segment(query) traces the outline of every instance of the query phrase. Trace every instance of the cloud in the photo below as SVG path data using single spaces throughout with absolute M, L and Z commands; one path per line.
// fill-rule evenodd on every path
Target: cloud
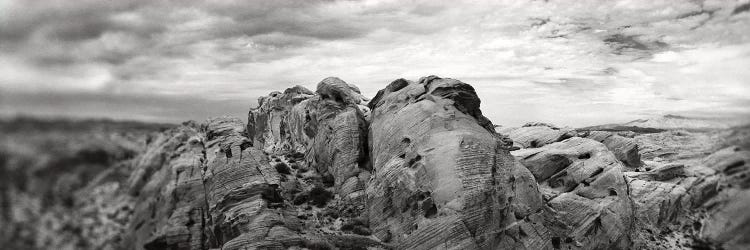
M 45 1 L 0 0 L 0 88 L 6 93 L 77 98 L 74 94 L 109 96 L 108 100 L 123 106 L 130 105 L 118 99 L 137 101 L 133 97 L 146 96 L 204 100 L 207 109 L 222 110 L 221 102 L 254 103 L 255 97 L 296 84 L 312 87 L 321 79 L 334 75 L 359 86 L 366 95 L 372 95 L 393 79 L 402 77 L 413 79 L 432 74 L 460 79 L 475 85 L 484 101 L 485 113 L 498 124 L 519 124 L 529 120 L 545 120 L 562 124 L 587 125 L 675 111 L 685 111 L 717 106 L 724 110 L 737 109 L 748 92 L 745 74 L 739 69 L 748 64 L 746 28 L 750 22 L 745 3 L 728 1 L 696 1 L 676 3 L 668 0 L 572 1 L 406 1 L 384 0 L 343 1 L 172 1 L 168 0 L 78 1 L 49 0 Z M 138 109 L 125 109 L 134 116 L 151 116 Z M 190 109 L 177 112 L 179 105 L 174 105 L 175 113 L 189 117 Z

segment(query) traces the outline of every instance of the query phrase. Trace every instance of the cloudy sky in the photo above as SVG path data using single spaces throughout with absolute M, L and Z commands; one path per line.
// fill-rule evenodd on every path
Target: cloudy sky
M 750 5 L 748 1 L 654 0 L 606 1 L 597 0 L 501 1 L 301 1 L 284 1 L 48 0 L 0 0 L 0 114 L 7 116 L 22 114 L 94 117 L 170 122 L 227 114 L 243 117 L 259 96 L 297 84 L 313 89 L 326 76 L 337 76 L 360 87 L 366 96 L 371 96 L 395 78 L 417 79 L 428 75 L 455 78 L 473 85 L 481 95 L 483 113 L 497 124 L 517 125 L 527 121 L 545 121 L 563 125 L 580 126 L 623 121 L 663 114 L 684 114 L 706 116 L 750 116 Z

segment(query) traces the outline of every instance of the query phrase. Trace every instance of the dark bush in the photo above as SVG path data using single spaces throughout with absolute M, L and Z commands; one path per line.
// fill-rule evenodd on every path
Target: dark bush
M 329 174 L 324 174 L 322 177 L 322 182 L 326 187 L 330 187 L 334 186 L 335 183 L 333 182 L 335 181 L 333 175 Z
M 319 207 L 324 207 L 334 196 L 331 192 L 322 187 L 318 186 L 317 186 L 310 190 L 309 194 L 309 198 L 308 202 L 312 205 Z

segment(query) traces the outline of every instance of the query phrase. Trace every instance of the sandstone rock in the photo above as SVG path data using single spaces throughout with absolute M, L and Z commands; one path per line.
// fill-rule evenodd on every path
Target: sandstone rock
M 638 146 L 635 140 L 617 135 L 610 132 L 598 131 L 590 131 L 586 137 L 600 142 L 606 145 L 608 149 L 614 153 L 616 157 L 628 167 L 633 168 L 637 168 L 641 166 L 641 161 Z
M 472 87 L 461 81 L 430 76 L 415 82 L 398 79 L 382 90 L 368 103 L 357 87 L 334 77 L 322 80 L 314 92 L 298 86 L 260 98 L 258 107 L 250 110 L 247 124 L 238 118 L 220 117 L 201 123 L 191 122 L 144 138 L 144 144 L 133 143 L 120 153 L 120 146 L 98 150 L 85 149 L 62 161 L 49 156 L 18 158 L 0 146 L 0 224 L 0 244 L 15 236 L 21 240 L 3 245 L 11 248 L 174 249 L 625 249 L 705 248 L 748 249 L 750 217 L 745 211 L 750 204 L 749 153 L 745 147 L 748 134 L 734 131 L 704 132 L 669 131 L 655 134 L 627 134 L 593 131 L 576 131 L 543 123 L 529 123 L 520 128 L 498 129 L 508 136 L 496 133 L 494 125 L 480 112 L 480 100 Z M 43 199 L 31 196 L 30 188 L 51 182 Z M 93 166 L 92 174 L 64 173 Z M 66 166 L 85 159 L 95 159 L 76 168 Z M 125 159 L 109 169 L 110 159 Z M 19 174 L 27 165 L 36 171 Z M 30 204 L 25 210 L 17 208 L 18 203 Z
M 291 150 L 304 147 L 296 136 L 292 136 L 290 129 L 294 129 L 301 130 L 301 127 L 290 128 L 286 123 L 287 117 L 292 107 L 300 102 L 310 98 L 315 94 L 313 92 L 301 86 L 295 86 L 284 91 L 284 93 L 278 92 L 274 92 L 267 96 L 258 98 L 258 107 L 250 110 L 248 114 L 248 120 L 246 130 L 247 135 L 251 140 L 254 146 L 264 149 L 267 152 L 278 152 Z
M 137 197 L 134 209 L 134 216 L 131 222 L 131 232 L 124 243 L 128 248 L 139 249 L 157 249 L 171 247 L 186 249 L 197 249 L 202 247 L 203 227 L 200 222 L 204 220 L 207 211 L 203 208 L 205 194 L 203 186 L 202 176 L 204 141 L 203 136 L 196 128 L 188 127 L 182 127 L 171 133 L 166 134 L 156 139 L 149 147 L 148 151 L 142 157 L 131 180 L 130 193 Z M 148 172 L 140 175 L 144 169 Z
M 324 79 L 318 84 L 317 88 L 316 93 L 320 95 L 322 99 L 329 99 L 334 101 L 338 103 L 353 104 L 360 104 L 368 99 L 361 95 L 359 90 L 355 85 L 351 85 L 336 77 L 329 77 Z
M 746 211 L 750 203 L 750 159 L 750 151 L 743 150 L 738 147 L 730 147 L 719 151 L 707 157 L 704 161 L 707 167 L 717 170 L 721 176 L 717 187 L 719 192 L 703 206 L 709 207 L 709 216 L 702 221 L 703 226 L 700 232 L 701 237 L 726 249 L 747 249 L 750 245 L 750 214 Z
M 651 177 L 648 175 L 641 175 L 634 178 L 628 178 L 628 182 L 631 198 L 635 207 L 634 217 L 637 228 L 633 232 L 635 245 L 641 247 L 649 241 L 653 241 L 653 234 L 660 234 L 670 229 L 669 225 L 676 222 L 680 215 L 684 214 L 686 210 L 692 208 L 691 199 L 686 186 L 680 185 L 678 181 L 665 182 L 666 180 L 661 181 L 641 179 L 638 177 Z
M 398 79 L 379 92 L 370 104 L 372 111 L 372 123 L 370 127 L 371 158 L 375 174 L 368 185 L 367 192 L 370 220 L 374 235 L 385 242 L 391 242 L 402 248 L 428 249 L 433 248 L 468 249 L 482 249 L 499 247 L 503 244 L 516 245 L 522 244 L 515 212 L 521 218 L 540 211 L 540 196 L 531 176 L 516 164 L 503 145 L 491 124 L 479 111 L 479 99 L 469 85 L 459 81 L 431 76 L 415 82 Z M 536 244 L 528 240 L 530 246 L 545 245 L 546 241 L 542 240 Z
M 630 243 L 630 231 L 632 227 L 633 208 L 629 197 L 627 184 L 622 173 L 624 167 L 608 149 L 605 145 L 593 140 L 578 137 L 574 137 L 538 148 L 524 149 L 512 152 L 514 156 L 533 173 L 548 203 L 563 226 L 550 226 L 550 229 L 561 233 L 567 240 L 561 242 L 559 237 L 554 246 L 567 248 L 567 247 L 588 249 L 609 248 L 626 248 Z
M 633 172 L 627 173 L 631 198 L 636 208 L 635 218 L 637 227 L 633 232 L 636 247 L 649 247 L 671 248 L 688 246 L 733 249 L 745 249 L 748 245 L 747 232 L 750 232 L 747 213 L 738 209 L 747 205 L 750 192 L 747 188 L 747 172 L 749 168 L 743 164 L 750 158 L 749 152 L 736 147 L 730 147 L 705 157 L 700 166 L 687 167 L 683 164 L 667 164 L 647 172 Z M 668 236 L 661 239 L 653 238 L 654 233 Z
M 522 148 L 534 148 L 541 147 L 545 145 L 560 141 L 576 136 L 576 132 L 574 130 L 567 128 L 558 128 L 548 124 L 540 123 L 529 123 L 522 127 L 509 130 L 508 135 L 514 142 L 519 144 Z
M 294 152 L 301 152 L 305 154 L 306 164 L 313 167 L 322 176 L 333 176 L 336 192 L 343 197 L 356 198 L 363 190 L 365 180 L 359 178 L 361 171 L 369 171 L 369 166 L 366 158 L 367 124 L 365 117 L 368 108 L 361 103 L 367 98 L 362 97 L 357 88 L 335 77 L 329 77 L 319 83 L 315 94 L 299 86 L 292 89 L 260 99 L 261 104 L 259 108 L 250 111 L 247 129 L 249 135 L 253 137 L 255 146 L 262 148 L 268 153 L 280 154 Z M 350 183 L 346 188 L 342 185 Z

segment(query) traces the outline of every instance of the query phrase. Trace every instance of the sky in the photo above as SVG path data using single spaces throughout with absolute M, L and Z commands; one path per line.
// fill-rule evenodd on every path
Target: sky
M 314 90 L 320 80 L 333 75 L 359 87 L 369 98 L 398 77 L 413 80 L 430 75 L 457 79 L 473 85 L 482 100 L 482 112 L 496 124 L 513 127 L 529 121 L 543 121 L 565 126 L 583 126 L 620 122 L 667 114 L 719 117 L 750 116 L 750 5 L 749 1 L 653 0 L 444 1 L 428 0 L 300 1 L 80 0 L 0 0 L 0 116 L 20 115 L 94 117 L 162 122 L 200 121 L 212 116 L 229 115 L 245 118 L 249 107 L 257 105 L 257 97 L 298 84 Z

